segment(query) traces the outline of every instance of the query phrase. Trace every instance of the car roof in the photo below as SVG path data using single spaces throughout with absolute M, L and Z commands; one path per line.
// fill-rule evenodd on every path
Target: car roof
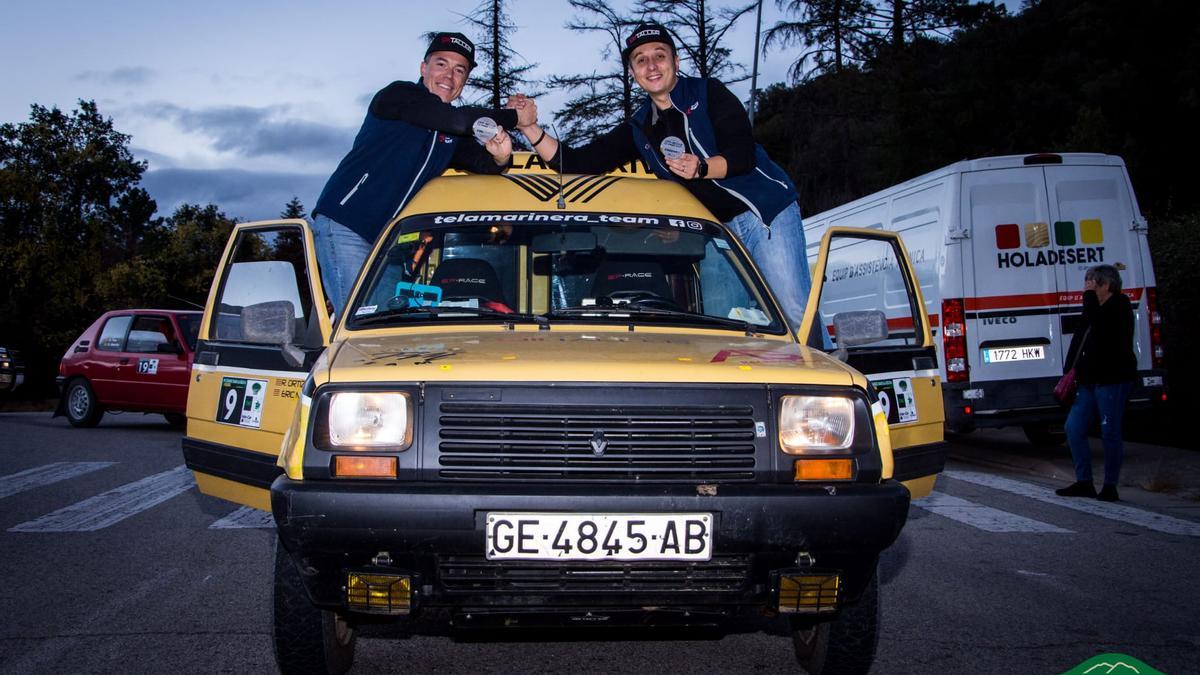
M 689 192 L 676 182 L 656 179 L 638 160 L 607 174 L 599 175 L 566 174 L 560 177 L 565 209 L 557 209 L 560 175 L 546 168 L 529 153 L 514 153 L 514 167 L 501 176 L 469 174 L 451 170 L 423 186 L 401 213 L 400 217 L 435 213 L 488 211 L 572 213 L 593 212 L 671 216 L 720 222 Z

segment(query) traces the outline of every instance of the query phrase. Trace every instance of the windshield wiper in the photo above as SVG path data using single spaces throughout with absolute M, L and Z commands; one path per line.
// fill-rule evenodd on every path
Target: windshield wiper
M 604 305 L 578 306 L 562 308 L 549 312 L 546 316 L 552 318 L 560 316 L 577 316 L 593 314 L 600 314 L 608 316 L 648 316 L 686 319 L 690 321 L 740 329 L 748 336 L 752 336 L 756 331 L 755 325 L 745 321 L 714 316 L 689 311 L 658 308 L 639 307 L 628 304 L 620 305 Z
M 500 318 L 510 322 L 517 321 L 531 321 L 537 323 L 543 323 L 547 320 L 543 316 L 520 313 L 507 313 L 480 307 L 458 306 L 420 306 L 389 309 L 366 316 L 350 318 L 354 326 L 364 326 L 387 322 L 397 317 L 418 314 L 428 314 L 432 316 L 462 314 L 495 318 Z

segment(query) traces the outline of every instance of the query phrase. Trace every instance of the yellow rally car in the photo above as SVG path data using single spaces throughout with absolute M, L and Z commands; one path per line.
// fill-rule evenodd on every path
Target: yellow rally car
M 345 314 L 331 322 L 317 274 L 311 234 L 303 220 L 238 224 L 211 287 L 192 374 L 184 454 L 202 492 L 273 512 L 280 543 L 276 553 L 274 634 L 280 670 L 342 671 L 351 665 L 357 625 L 385 618 L 420 626 L 611 626 L 789 624 L 799 661 L 811 672 L 864 672 L 872 662 L 878 623 L 877 558 L 900 534 L 912 496 L 927 495 L 944 463 L 942 398 L 928 322 L 907 254 L 895 235 L 877 230 L 831 230 L 823 239 L 800 339 L 786 328 L 777 305 L 737 240 L 679 185 L 650 178 L 638 164 L 606 176 L 556 176 L 522 154 L 506 176 L 447 175 L 431 181 L 385 230 L 363 268 Z M 864 275 L 876 279 L 878 309 L 822 315 L 822 282 Z

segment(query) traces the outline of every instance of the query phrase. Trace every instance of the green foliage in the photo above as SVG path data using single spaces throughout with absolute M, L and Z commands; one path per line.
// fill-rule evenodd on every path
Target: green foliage
M 1095 0 L 1089 2 L 1042 0 L 1013 17 L 989 10 L 965 18 L 966 27 L 946 39 L 910 38 L 901 53 L 878 53 L 858 66 L 848 62 L 841 73 L 820 76 L 795 87 L 773 87 L 762 95 L 755 122 L 758 139 L 799 183 L 803 213 L 815 213 L 963 158 L 1044 151 L 1080 151 L 1118 154 L 1126 160 L 1144 210 L 1152 215 L 1200 208 L 1200 194 L 1194 190 L 1200 168 L 1193 159 L 1200 150 L 1200 135 L 1193 131 L 1200 114 L 1200 4 L 1163 1 Z
M 154 218 L 156 203 L 138 184 L 146 167 L 129 153 L 129 136 L 117 132 L 92 101 L 79 101 L 79 108 L 69 113 L 33 104 L 29 122 L 0 125 L 0 343 L 23 351 L 27 368 L 27 395 L 51 394 L 58 360 L 78 334 L 105 310 L 127 307 L 187 307 L 204 302 L 211 276 L 233 223 L 213 207 L 184 206 L 168 219 Z
M 306 213 L 302 203 L 295 194 L 292 199 L 286 204 L 284 210 L 280 213 L 280 217 L 284 219 L 302 219 L 306 217 Z

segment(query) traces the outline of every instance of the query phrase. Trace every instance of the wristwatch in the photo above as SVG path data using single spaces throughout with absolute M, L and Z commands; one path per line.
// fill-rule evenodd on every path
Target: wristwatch
M 702 179 L 706 178 L 708 171 L 709 167 L 707 162 L 704 157 L 698 157 L 699 164 L 698 165 L 698 169 L 697 178 Z

